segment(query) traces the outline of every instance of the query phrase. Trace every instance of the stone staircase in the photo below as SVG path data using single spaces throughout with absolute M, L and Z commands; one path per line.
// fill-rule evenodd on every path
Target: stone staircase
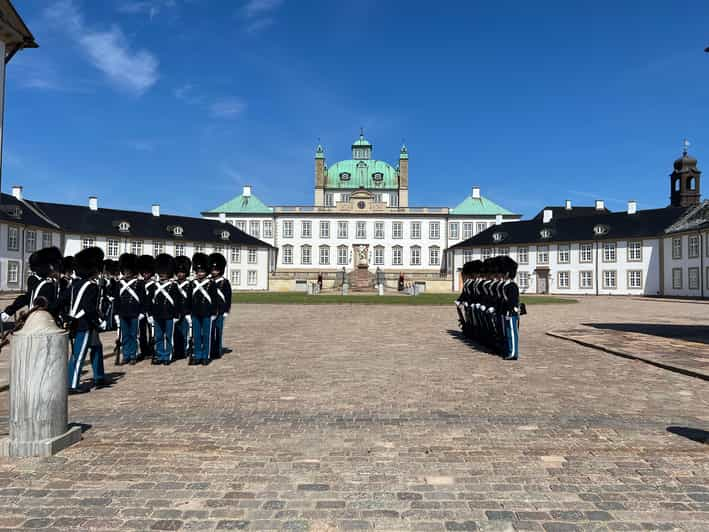
M 348 273 L 348 281 L 350 286 L 350 290 L 357 292 L 374 291 L 375 275 L 366 268 L 358 268 Z

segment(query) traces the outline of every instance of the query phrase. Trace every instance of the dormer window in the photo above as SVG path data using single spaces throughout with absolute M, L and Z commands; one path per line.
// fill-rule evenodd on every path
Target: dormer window
M 220 238 L 223 240 L 229 240 L 230 236 L 230 232 L 226 230 L 225 230 L 220 233 Z
M 594 225 L 593 231 L 595 235 L 599 236 L 607 234 L 609 230 L 609 227 L 605 225 L 599 224 L 595 226 Z
M 348 172 L 342 172 L 339 174 L 340 180 L 345 181 L 346 181 L 350 180 L 351 176 L 352 175 Z
M 172 232 L 174 236 L 183 236 L 183 228 L 180 226 L 175 226 L 172 228 Z
M 492 234 L 493 241 L 497 242 L 501 242 L 507 237 L 506 233 L 502 232 L 496 232 Z
M 383 173 L 379 172 L 376 172 L 372 174 L 372 177 L 374 181 L 382 181 L 383 179 Z
M 118 224 L 118 228 L 119 232 L 121 232 L 125 233 L 130 231 L 130 223 L 126 221 L 120 221 Z
M 551 229 L 547 228 L 540 230 L 540 234 L 541 238 L 546 239 L 551 238 L 552 234 L 552 233 Z

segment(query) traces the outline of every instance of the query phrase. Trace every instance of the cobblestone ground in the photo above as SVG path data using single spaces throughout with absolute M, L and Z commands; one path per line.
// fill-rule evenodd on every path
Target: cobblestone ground
M 522 360 L 510 363 L 465 344 L 457 334 L 453 308 L 372 306 L 236 306 L 228 324 L 228 343 L 235 351 L 208 367 L 188 367 L 185 362 L 159 368 L 145 364 L 115 369 L 126 373 L 114 387 L 70 398 L 70 419 L 89 425 L 82 442 L 50 459 L 0 460 L 0 527 L 103 529 L 282 529 L 299 530 L 362 529 L 399 530 L 709 530 L 709 446 L 697 442 L 709 429 L 707 382 L 546 336 L 549 327 L 570 327 L 589 320 L 646 322 L 706 323 L 708 305 L 597 298 L 572 306 L 530 306 L 531 315 L 522 323 Z M 7 416 L 7 395 L 0 395 L 0 415 Z

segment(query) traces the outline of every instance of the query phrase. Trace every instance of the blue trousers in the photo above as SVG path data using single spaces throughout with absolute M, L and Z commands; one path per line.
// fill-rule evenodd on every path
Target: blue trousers
M 69 360 L 68 377 L 68 383 L 69 389 L 78 389 L 81 376 L 81 372 L 87 351 L 91 351 L 91 360 L 94 382 L 97 383 L 104 379 L 103 350 L 100 341 L 95 345 L 89 345 L 92 337 L 92 331 L 77 331 L 75 337 L 71 355 Z
M 212 335 L 212 320 L 210 316 L 204 317 L 193 316 L 192 315 L 193 331 L 193 357 L 197 360 L 209 359 L 210 355 Z
M 175 319 L 155 319 L 154 323 L 155 335 L 155 349 L 158 360 L 163 361 L 172 361 L 173 353 L 174 334 L 175 326 Z
M 183 317 L 175 323 L 173 352 L 175 356 L 186 356 L 189 349 L 189 324 L 186 318 Z
M 506 356 L 511 357 L 515 359 L 519 359 L 519 336 L 518 332 L 519 320 L 519 316 L 513 315 L 505 318 L 505 333 L 507 348 Z
M 137 358 L 138 340 L 138 334 L 139 320 L 136 318 L 120 318 L 120 335 L 123 354 L 123 361 L 128 362 Z
M 215 319 L 213 323 L 213 336 L 210 356 L 213 358 L 218 358 L 222 356 L 223 352 L 223 336 L 224 320 L 224 316 L 220 314 Z

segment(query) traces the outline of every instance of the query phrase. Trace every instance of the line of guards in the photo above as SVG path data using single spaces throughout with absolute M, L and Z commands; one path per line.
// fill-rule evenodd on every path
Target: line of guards
M 104 260 L 104 252 L 99 247 L 89 247 L 72 256 L 63 257 L 58 247 L 51 247 L 34 252 L 29 260 L 30 271 L 26 292 L 18 296 L 0 315 L 3 323 L 9 321 L 22 308 L 44 308 L 51 313 L 58 325 L 69 330 L 71 345 L 68 372 L 70 394 L 86 391 L 80 387 L 81 370 L 86 356 L 90 355 L 95 387 L 103 387 L 112 384 L 104 372 L 103 347 L 98 333 L 112 330 L 117 332 L 116 346 L 117 364 L 135 364 L 138 360 L 150 358 L 155 365 L 168 365 L 175 359 L 189 357 L 189 365 L 207 365 L 227 351 L 223 346 L 224 320 L 230 312 L 232 293 L 230 283 L 224 276 L 226 260 L 222 254 L 195 253 L 192 258 L 162 254 L 155 256 L 124 253 L 118 261 Z
M 517 263 L 508 256 L 498 256 L 481 261 L 476 260 L 466 263 L 462 268 L 463 286 L 462 293 L 456 301 L 456 307 L 460 324 L 465 336 L 496 351 L 506 360 L 517 360 L 519 356 L 519 316 L 526 313 L 525 305 L 520 303 L 518 285 L 514 282 L 517 272 Z

